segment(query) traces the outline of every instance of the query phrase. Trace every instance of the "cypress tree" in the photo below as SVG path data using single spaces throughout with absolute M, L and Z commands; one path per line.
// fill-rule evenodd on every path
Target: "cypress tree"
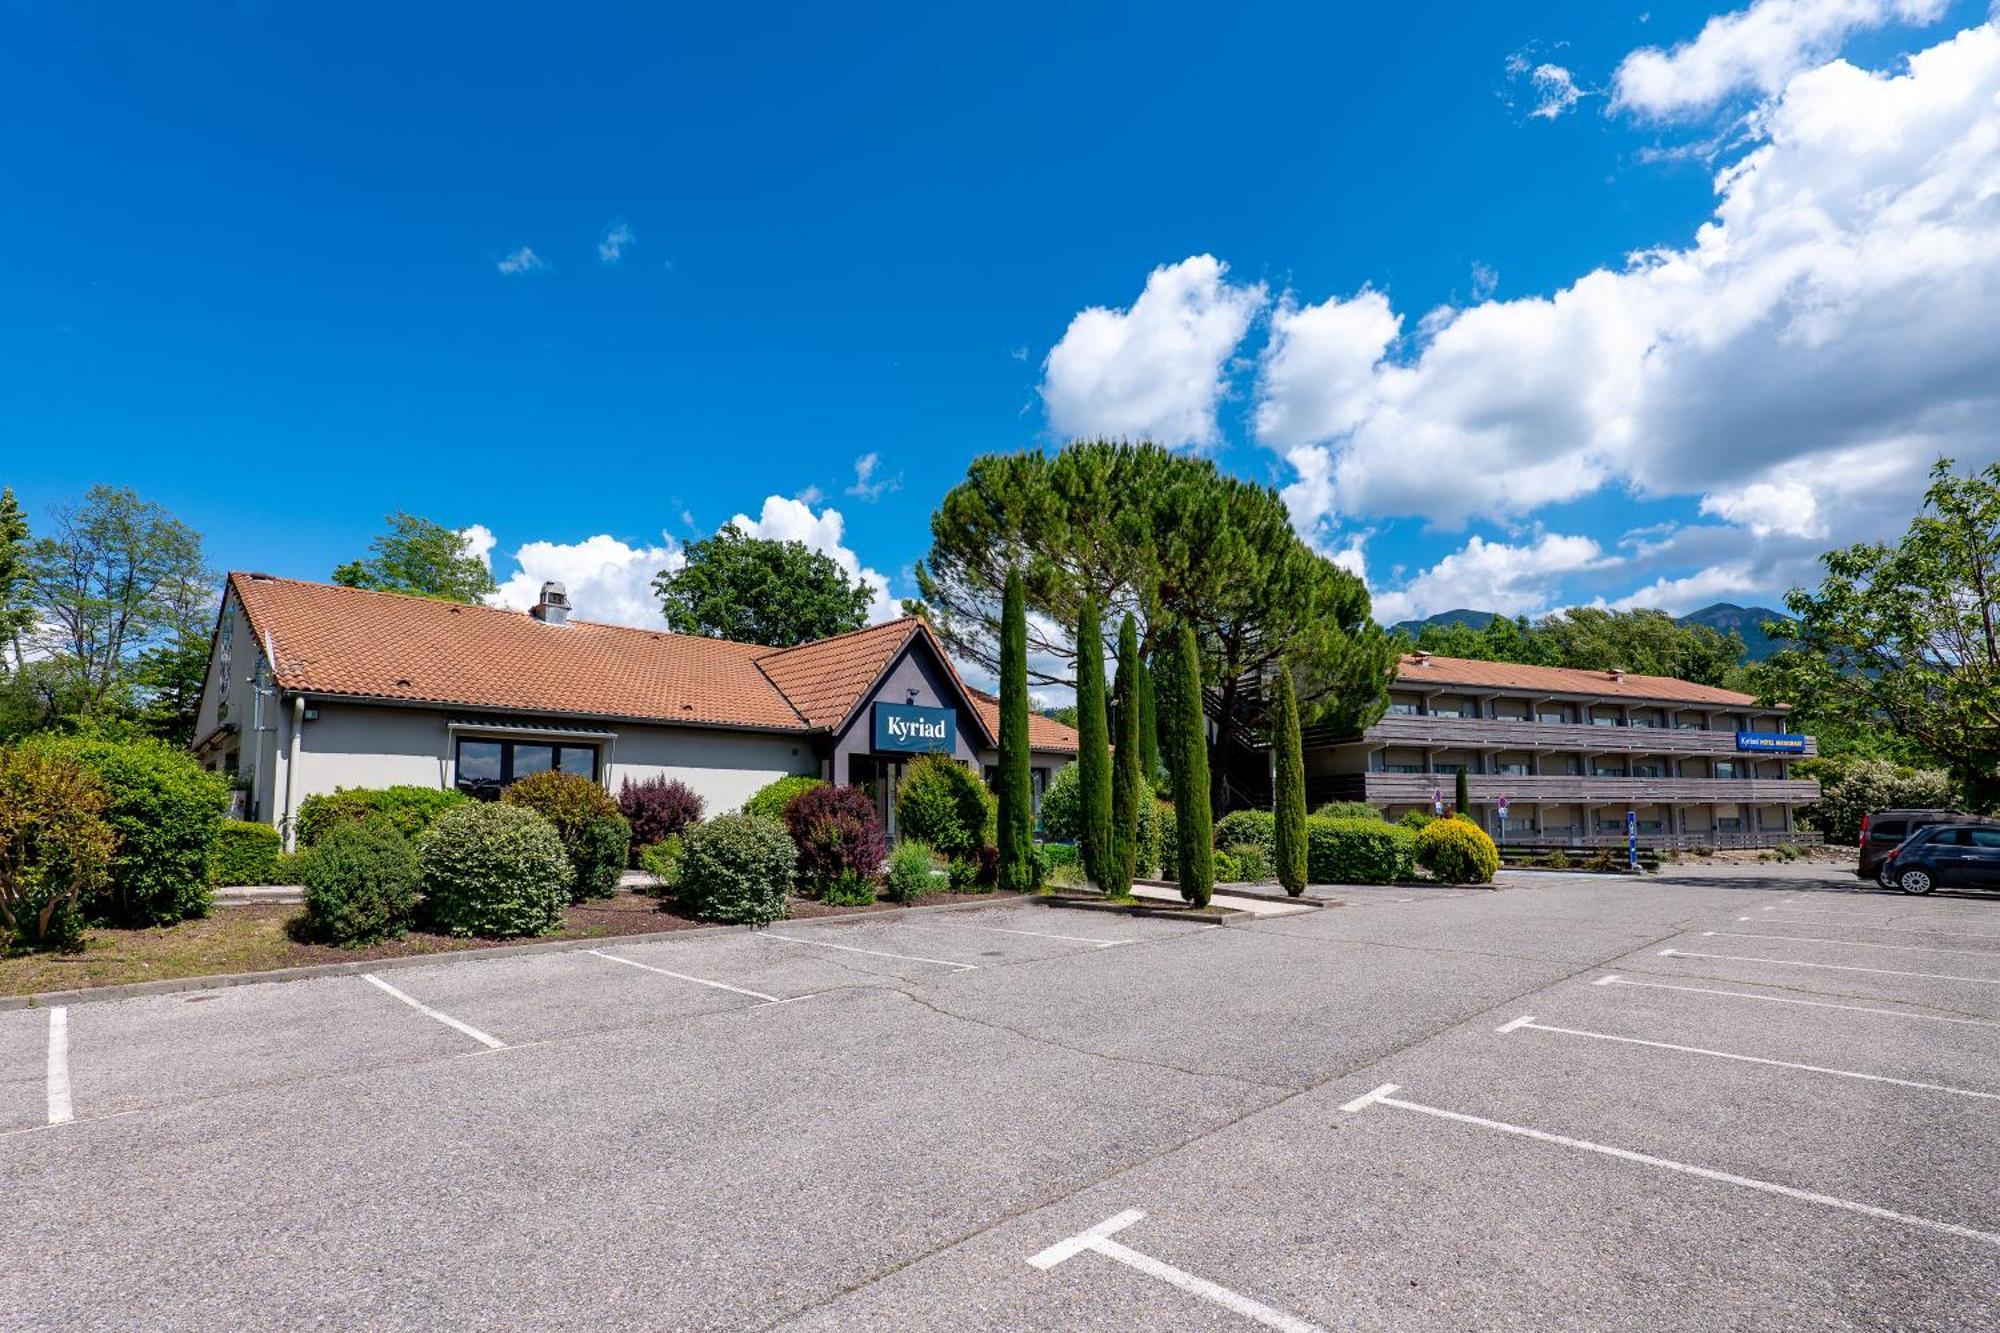
M 1456 813 L 1469 818 L 1469 782 L 1466 769 L 1462 764 L 1455 776 L 1455 799 Z
M 1179 885 L 1184 900 L 1197 907 L 1209 905 L 1214 879 L 1211 797 L 1198 648 L 1191 628 L 1184 624 L 1177 627 L 1173 698 L 1176 717 L 1173 728 L 1174 756 L 1173 764 Z
M 1172 793 L 1171 777 L 1179 761 L 1175 730 L 1180 715 L 1175 702 L 1175 682 L 1178 671 L 1178 642 L 1174 628 L 1170 625 L 1165 628 L 1160 645 L 1156 649 L 1148 677 L 1153 690 L 1155 707 L 1155 760 L 1168 774 Z
M 1281 664 L 1275 686 L 1272 720 L 1272 742 L 1275 753 L 1275 856 L 1277 877 L 1290 895 L 1302 894 L 1307 874 L 1307 806 L 1299 714 L 1290 671 Z
M 1020 572 L 1009 570 L 1003 601 L 1000 673 L 1000 725 L 997 785 L 998 888 L 1027 893 L 1040 888 L 1040 863 L 1033 846 L 1033 804 L 1030 763 L 1029 706 L 1026 666 L 1025 600 Z
M 1136 623 L 1128 612 L 1121 625 L 1114 691 L 1116 743 L 1113 753 L 1112 828 L 1112 871 L 1115 879 L 1103 887 L 1112 896 L 1128 896 L 1136 869 L 1138 836 L 1139 801 L 1151 799 L 1151 787 L 1141 777 L 1140 713 L 1137 692 L 1137 674 L 1142 668 L 1138 653 Z
M 1101 626 L 1095 600 L 1087 597 L 1082 603 L 1077 630 L 1077 674 L 1076 697 L 1079 739 L 1078 764 L 1082 790 L 1083 817 L 1079 851 L 1083 867 L 1091 882 L 1103 888 L 1115 881 L 1110 862 L 1112 789 Z
M 1144 658 L 1134 655 L 1135 692 L 1138 733 L 1138 757 L 1145 790 L 1150 795 L 1159 770 L 1160 752 L 1153 671 Z

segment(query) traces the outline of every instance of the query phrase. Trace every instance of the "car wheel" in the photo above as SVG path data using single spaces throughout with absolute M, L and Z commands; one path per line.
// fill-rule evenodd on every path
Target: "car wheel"
M 1897 877 L 1896 886 L 1906 894 L 1921 895 L 1930 893 L 1935 886 L 1932 876 L 1927 870 L 1913 868 L 1903 872 Z

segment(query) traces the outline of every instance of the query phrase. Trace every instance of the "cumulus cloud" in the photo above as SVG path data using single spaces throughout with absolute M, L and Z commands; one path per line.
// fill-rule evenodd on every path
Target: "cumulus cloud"
M 502 275 L 515 275 L 545 269 L 548 265 L 529 247 L 524 245 L 515 251 L 501 258 L 495 266 Z
M 1533 118 L 1554 120 L 1572 109 L 1586 96 L 1598 95 L 1579 85 L 1570 68 L 1541 58 L 1542 44 L 1536 41 L 1509 55 L 1504 65 L 1506 80 L 1498 95 L 1513 111 Z
M 609 224 L 598 243 L 598 253 L 601 262 L 608 265 L 618 263 L 626 247 L 633 243 L 635 237 L 629 225 L 622 220 Z
M 747 535 L 771 540 L 796 541 L 831 558 L 852 579 L 857 579 L 871 589 L 870 623 L 897 618 L 901 613 L 899 600 L 891 596 L 887 577 L 862 564 L 854 552 L 844 544 L 844 518 L 838 510 L 828 507 L 816 512 L 800 500 L 775 495 L 765 498 L 759 517 L 754 520 L 739 512 L 731 521 Z
M 1793 559 L 1787 543 L 1886 535 L 1908 517 L 1880 506 L 1880 495 L 1918 491 L 1925 466 L 1940 454 L 1981 463 L 2000 455 L 2000 196 L 2000 27 L 1987 23 L 1915 54 L 1900 71 L 1869 72 L 1838 60 L 1795 74 L 1757 116 L 1759 142 L 1716 176 L 1716 212 L 1688 244 L 1632 255 L 1621 267 L 1592 271 L 1551 295 L 1476 303 L 1396 340 L 1396 315 L 1372 292 L 1302 308 L 1281 302 L 1262 356 L 1254 417 L 1259 438 L 1292 462 L 1298 477 L 1284 492 L 1301 529 L 1329 541 L 1346 520 L 1413 514 L 1450 527 L 1476 516 L 1519 517 L 1615 483 L 1642 497 L 1697 496 L 1737 546 L 1702 566 L 1728 568 L 1754 549 Z M 1304 315 L 1330 307 L 1351 321 L 1334 332 Z M 1872 490 L 1846 484 L 1856 471 L 1878 479 Z
M 1226 281 L 1227 265 L 1205 253 L 1154 270 L 1129 310 L 1093 306 L 1078 313 L 1046 359 L 1041 392 L 1052 428 L 1061 436 L 1102 435 L 1149 439 L 1171 446 L 1207 446 L 1219 441 L 1215 412 L 1228 386 L 1224 369 L 1267 297 L 1263 284 L 1238 285 Z
M 1606 554 L 1595 540 L 1585 536 L 1542 532 L 1523 544 L 1489 541 L 1475 534 L 1463 546 L 1399 588 L 1375 592 L 1372 602 L 1376 618 L 1386 624 L 1461 608 L 1492 611 L 1511 616 L 1537 613 L 1550 609 L 1565 578 L 1580 572 L 1602 569 L 1620 563 L 1620 557 Z
M 489 599 L 492 604 L 525 611 L 536 603 L 543 581 L 552 580 L 564 583 L 578 619 L 661 629 L 666 625 L 651 581 L 659 571 L 680 568 L 684 557 L 680 546 L 664 533 L 659 546 L 634 545 L 602 533 L 573 543 L 539 540 L 526 543 L 513 553 L 513 569 L 500 582 L 499 590 Z M 466 531 L 483 534 L 474 544 L 485 559 L 496 545 L 492 533 L 479 524 Z
M 871 451 L 856 459 L 854 465 L 855 481 L 846 488 L 846 494 L 870 502 L 877 500 L 882 494 L 900 489 L 902 479 L 900 474 L 894 477 L 882 477 L 878 475 L 881 461 L 878 452 Z
M 1949 0 L 1758 0 L 1746 8 L 1709 19 L 1696 37 L 1665 50 L 1652 46 L 1632 52 L 1619 65 L 1612 84 L 1612 108 L 1660 119 L 1706 113 L 1739 93 L 1774 94 L 1796 73 L 1833 55 L 1851 33 L 1892 23 L 1928 24 L 1942 17 Z

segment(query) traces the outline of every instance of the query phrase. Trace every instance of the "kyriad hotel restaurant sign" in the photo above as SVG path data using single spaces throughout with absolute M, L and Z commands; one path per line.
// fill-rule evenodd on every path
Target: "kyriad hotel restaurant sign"
M 1799 734 L 1738 731 L 1736 735 L 1736 747 L 1739 752 L 1764 753 L 1803 753 L 1805 749 L 1805 737 Z
M 956 718 L 954 709 L 876 702 L 873 707 L 873 726 L 872 749 L 877 752 L 900 753 L 953 753 L 956 748 Z

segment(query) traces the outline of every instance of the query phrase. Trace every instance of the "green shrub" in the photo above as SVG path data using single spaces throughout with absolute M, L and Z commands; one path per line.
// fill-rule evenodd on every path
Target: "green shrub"
M 1557 849 L 1550 852 L 1543 863 L 1552 869 L 1568 869 L 1572 867 L 1572 860 L 1564 850 Z
M 1242 876 L 1233 858 L 1225 851 L 1217 851 L 1212 854 L 1213 875 L 1216 883 L 1238 882 Z
M 211 866 L 212 882 L 217 886 L 233 887 L 285 883 L 276 877 L 278 859 L 282 854 L 282 840 L 277 830 L 268 824 L 224 819 L 219 826 Z
M 1074 843 L 1047 842 L 1038 845 L 1038 853 L 1041 857 L 1045 871 L 1060 865 L 1080 865 L 1080 851 Z
M 1396 822 L 1400 826 L 1414 831 L 1421 829 L 1435 820 L 1436 816 L 1422 810 L 1413 810 L 1405 812 Z
M 73 757 L 94 773 L 109 799 L 103 818 L 118 838 L 107 889 L 88 910 L 118 924 L 134 926 L 161 925 L 206 915 L 212 903 L 210 870 L 216 835 L 228 803 L 228 783 L 221 775 L 204 772 L 188 753 L 156 740 L 114 741 L 98 737 L 34 737 L 23 745 Z
M 374 817 L 384 818 L 408 839 L 415 840 L 443 814 L 469 803 L 471 798 L 456 790 L 401 785 L 384 788 L 337 788 L 333 793 L 309 795 L 300 803 L 295 820 L 298 847 L 315 847 L 335 827 L 344 823 L 357 823 Z
M 1774 850 L 1781 861 L 1789 862 L 1799 859 L 1803 853 L 1801 847 L 1796 844 L 1788 842 L 1784 842 L 1777 845 Z
M 1351 818 L 1383 820 L 1382 812 L 1376 807 L 1365 802 L 1349 801 L 1334 801 L 1323 804 L 1314 814 L 1319 817 L 1330 818 Z
M 1255 842 L 1243 842 L 1229 845 L 1226 850 L 1235 873 L 1234 882 L 1255 883 L 1264 882 L 1272 879 L 1272 852 L 1263 845 Z
M 909 764 L 895 794 L 898 833 L 927 843 L 950 858 L 976 858 L 981 848 L 992 843 L 996 816 L 994 798 L 978 775 L 947 754 L 926 754 Z
M 681 836 L 671 835 L 659 841 L 641 848 L 638 853 L 639 867 L 652 876 L 656 890 L 665 891 L 674 889 L 678 884 L 684 841 Z
M 789 895 L 797 859 L 797 849 L 783 824 L 775 818 L 739 814 L 721 816 L 688 830 L 681 859 L 679 903 L 699 918 L 727 923 L 763 924 L 789 915 Z
M 339 945 L 358 945 L 404 934 L 415 912 L 423 871 L 415 847 L 386 819 L 341 824 L 331 829 L 303 867 L 308 928 L 316 938 Z
M 1153 878 L 1160 863 L 1162 845 L 1160 816 L 1161 804 L 1150 794 L 1152 788 L 1148 787 L 1139 794 L 1137 814 L 1138 831 L 1135 855 L 1135 878 Z
M 82 947 L 86 901 L 108 882 L 118 841 L 105 817 L 110 797 L 94 773 L 76 756 L 42 748 L 0 747 L 0 955 L 17 948 L 73 950 Z
M 904 838 L 889 856 L 884 875 L 884 895 L 896 902 L 909 903 L 936 889 L 937 855 L 930 846 L 918 840 Z
M 1379 820 L 1314 818 L 1307 820 L 1308 854 L 1308 881 L 1316 884 L 1345 883 L 1381 884 L 1407 879 L 1412 875 L 1417 834 L 1406 828 Z
M 877 897 L 875 881 L 850 868 L 839 870 L 831 879 L 821 883 L 819 892 L 820 900 L 829 905 L 848 906 L 866 906 L 872 904 Z
M 559 836 L 547 820 L 531 809 L 518 805 L 470 802 L 443 814 L 418 842 L 428 912 L 439 929 L 455 936 L 504 937 L 545 933 L 561 925 L 576 872 Z
M 1215 824 L 1214 837 L 1216 845 L 1221 848 L 1232 848 L 1238 845 L 1250 844 L 1259 847 L 1268 855 L 1275 852 L 1276 820 L 1273 812 L 1258 810 L 1237 810 L 1224 816 Z
M 1158 799 L 1154 806 L 1156 840 L 1159 878 L 1171 882 L 1175 880 L 1177 873 L 1177 822 L 1175 808 L 1170 800 Z
M 1469 820 L 1454 817 L 1432 821 L 1415 835 L 1417 863 L 1442 882 L 1458 884 L 1490 883 L 1499 867 L 1499 855 L 1491 837 Z
M 978 859 L 973 856 L 959 856 L 950 858 L 946 866 L 948 886 L 954 892 L 976 893 L 981 891 L 981 867 Z
M 628 858 L 631 827 L 613 797 L 597 782 L 580 774 L 547 770 L 513 782 L 503 793 L 501 803 L 533 810 L 547 820 L 559 835 L 575 871 L 572 889 L 574 902 L 615 895 Z
M 1061 768 L 1046 785 L 1041 803 L 1041 832 L 1043 837 L 1052 842 L 1074 844 L 1079 839 L 1082 823 L 1082 786 L 1078 764 L 1070 763 Z
M 304 851 L 296 851 L 289 853 L 282 852 L 274 859 L 270 884 L 290 886 L 303 884 L 304 867 L 311 853 Z
M 795 797 L 801 793 L 826 784 L 819 778 L 806 775 L 792 775 L 777 779 L 752 794 L 744 803 L 741 814 L 781 821 L 785 806 Z

